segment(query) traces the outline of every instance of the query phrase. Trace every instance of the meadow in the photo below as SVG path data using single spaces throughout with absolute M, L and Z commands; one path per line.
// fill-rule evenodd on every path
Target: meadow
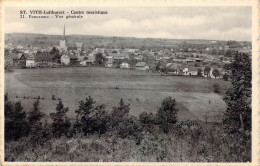
M 137 116 L 143 111 L 156 113 L 162 101 L 165 97 L 170 96 L 176 99 L 179 110 L 177 117 L 179 121 L 188 120 L 214 122 L 220 122 L 222 115 L 226 109 L 226 105 L 221 94 L 217 94 L 213 92 L 213 83 L 219 83 L 222 94 L 232 85 L 228 81 L 203 78 L 178 76 L 163 76 L 159 74 L 145 71 L 127 70 L 110 68 L 92 67 L 75 67 L 73 68 L 57 68 L 35 69 L 17 69 L 11 73 L 5 73 L 5 92 L 7 92 L 11 100 L 16 101 L 21 101 L 25 111 L 31 109 L 36 98 L 40 96 L 41 109 L 49 118 L 49 113 L 55 112 L 55 108 L 59 98 L 63 101 L 64 105 L 70 109 L 68 115 L 71 119 L 75 118 L 75 111 L 79 106 L 79 100 L 85 100 L 86 96 L 91 96 L 99 104 L 105 104 L 108 109 L 112 109 L 112 106 L 117 106 L 121 97 L 125 102 L 130 104 L 130 114 Z M 52 99 L 52 95 L 55 95 L 55 100 Z

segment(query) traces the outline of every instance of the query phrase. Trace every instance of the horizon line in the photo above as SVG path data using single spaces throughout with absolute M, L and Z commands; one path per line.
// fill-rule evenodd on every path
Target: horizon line
M 252 42 L 252 40 L 237 40 L 231 39 L 227 40 L 213 39 L 189 39 L 185 38 L 187 39 L 183 39 L 167 38 L 163 38 L 157 37 L 159 38 L 149 37 L 139 37 L 123 36 L 108 36 L 98 35 L 94 35 L 78 34 L 70 34 L 65 36 L 81 36 L 79 35 L 86 36 L 92 36 L 107 37 L 128 38 L 145 39 L 158 39 L 175 40 L 198 40 L 215 41 L 230 41 L 247 42 Z M 7 33 L 3 33 L 6 34 L 15 34 L 13 33 L 20 34 L 27 34 L 44 35 L 59 36 L 63 36 L 62 34 L 60 35 L 52 34 L 36 33 L 20 32 L 9 32 Z

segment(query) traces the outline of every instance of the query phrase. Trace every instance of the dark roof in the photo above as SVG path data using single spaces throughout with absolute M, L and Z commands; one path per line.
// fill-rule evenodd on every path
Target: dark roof
M 146 66 L 146 62 L 139 62 L 134 66 L 137 67 L 142 67 Z
M 70 59 L 78 59 L 76 55 L 74 54 L 70 54 L 68 55 Z
M 21 53 L 16 54 L 18 53 L 16 53 L 14 54 L 13 55 L 13 59 L 21 59 L 21 57 L 25 54 Z
M 46 52 L 37 52 L 34 57 L 35 57 L 35 61 L 37 62 L 42 61 L 52 61 L 54 57 L 55 56 Z
M 194 67 L 188 67 L 189 71 L 197 71 L 198 69 Z

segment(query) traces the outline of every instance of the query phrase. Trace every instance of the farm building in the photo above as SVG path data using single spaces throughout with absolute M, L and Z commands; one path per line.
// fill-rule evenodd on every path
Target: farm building
M 109 59 L 105 64 L 106 67 L 113 67 L 113 63 L 112 59 Z
M 120 68 L 125 69 L 123 68 L 128 69 L 130 68 L 130 64 L 126 62 L 124 62 L 120 64 Z
M 76 42 L 75 44 L 77 48 L 78 51 L 81 51 L 83 44 L 82 42 Z
M 188 67 L 188 70 L 187 75 L 193 76 L 197 76 L 198 74 L 198 69 L 194 67 Z
M 116 60 L 120 60 L 129 59 L 129 55 L 124 53 L 119 54 L 121 53 L 110 53 L 110 57 L 111 56 Z
M 53 63 L 53 55 L 50 54 L 46 52 L 37 52 L 34 57 L 35 62 L 35 66 L 40 67 L 46 67 L 51 66 L 51 63 Z
M 149 66 L 145 63 L 147 62 L 139 62 L 135 65 L 135 69 L 138 70 L 145 70 L 149 69 Z
M 72 53 L 71 53 L 68 55 L 70 59 L 70 65 L 77 65 L 78 63 L 78 59 L 76 55 Z
M 82 66 L 86 66 L 87 65 L 86 61 L 81 61 L 78 63 Z
M 26 66 L 26 59 L 25 54 L 21 53 L 17 53 L 19 54 L 13 54 L 13 67 L 16 68 L 25 68 Z
M 93 64 L 94 63 L 96 59 L 95 54 L 91 53 L 87 56 L 87 61 L 88 63 L 92 63 Z
M 31 67 L 35 67 L 35 65 L 34 54 L 29 54 L 27 58 L 26 59 L 26 67 L 31 68 Z
M 61 64 L 68 65 L 70 64 L 70 59 L 68 55 L 65 54 L 61 56 Z
M 180 66 L 178 64 L 174 63 L 167 63 L 166 66 L 167 71 L 169 74 L 173 74 L 177 75 L 180 74 Z

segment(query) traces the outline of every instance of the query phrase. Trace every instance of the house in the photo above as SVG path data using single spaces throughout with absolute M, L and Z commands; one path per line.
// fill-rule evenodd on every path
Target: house
M 48 53 L 49 52 L 37 52 L 34 57 L 35 62 L 35 66 L 40 67 L 48 67 L 52 65 L 53 61 L 53 55 Z
M 126 62 L 124 62 L 120 64 L 120 68 L 125 69 L 129 69 L 130 68 L 130 64 Z
M 181 70 L 182 71 L 182 75 L 189 75 L 188 71 L 189 73 L 189 71 L 188 67 L 182 67 Z
M 75 44 L 77 48 L 78 51 L 81 51 L 83 45 L 84 44 L 80 42 L 76 42 Z
M 104 57 L 108 60 L 113 59 L 113 56 L 106 56 Z
M 13 59 L 13 67 L 16 68 L 25 68 L 26 66 L 26 59 L 25 54 L 21 53 L 17 53 L 19 54 L 14 54 Z
M 149 66 L 145 63 L 147 62 L 139 62 L 135 65 L 135 69 L 138 70 L 145 70 L 149 69 Z
M 35 67 L 35 65 L 34 54 L 29 54 L 27 58 L 26 59 L 26 67 L 30 68 Z
M 85 61 L 81 61 L 78 63 L 82 66 L 86 66 L 87 64 L 87 62 Z
M 72 53 L 71 53 L 68 55 L 70 59 L 70 65 L 78 65 L 78 59 L 76 55 Z
M 199 58 L 189 58 L 190 61 L 199 63 L 203 61 L 203 59 Z
M 90 63 L 94 63 L 96 59 L 96 58 L 95 54 L 91 53 L 90 53 L 87 58 L 87 59 L 89 62 Z
M 61 64 L 65 65 L 69 65 L 70 63 L 70 57 L 67 55 L 65 54 L 61 56 L 61 61 L 60 59 L 61 63 Z
M 15 47 L 19 50 L 22 50 L 24 47 L 21 45 L 17 45 L 17 47 Z
M 10 68 L 14 67 L 13 66 L 13 61 L 14 53 L 9 53 L 5 52 L 4 61 L 4 63 L 5 67 Z
M 136 60 L 143 60 L 143 58 L 139 56 L 133 58 Z
M 113 67 L 113 63 L 112 59 L 109 59 L 105 64 L 106 67 Z
M 111 56 L 116 60 L 120 60 L 129 59 L 129 55 L 124 53 L 119 54 L 121 53 L 111 53 L 110 56 Z
M 167 73 L 171 74 L 175 74 L 176 75 L 180 74 L 180 66 L 178 64 L 174 63 L 167 63 L 166 65 Z
M 135 60 L 143 60 L 143 58 L 144 58 L 142 54 L 137 55 L 139 56 L 134 57 Z
M 192 76 L 197 76 L 198 74 L 198 69 L 194 67 L 188 67 L 188 70 L 187 75 Z

